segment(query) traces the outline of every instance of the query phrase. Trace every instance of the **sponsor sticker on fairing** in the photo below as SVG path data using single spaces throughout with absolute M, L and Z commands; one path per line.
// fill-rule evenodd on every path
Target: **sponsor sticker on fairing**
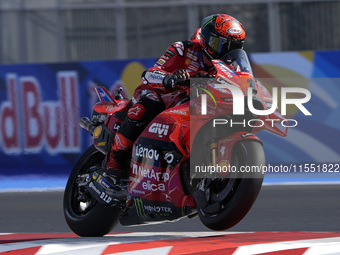
M 168 135 L 169 127 L 169 125 L 162 124 L 158 123 L 154 123 L 149 127 L 148 132 L 151 133 L 155 134 L 160 137 L 161 137 Z

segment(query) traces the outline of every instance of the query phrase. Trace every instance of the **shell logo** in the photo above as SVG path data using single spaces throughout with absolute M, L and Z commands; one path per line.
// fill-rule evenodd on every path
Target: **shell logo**
M 102 128 L 103 127 L 99 126 L 94 130 L 93 135 L 94 139 L 98 138 L 101 133 L 102 129 Z

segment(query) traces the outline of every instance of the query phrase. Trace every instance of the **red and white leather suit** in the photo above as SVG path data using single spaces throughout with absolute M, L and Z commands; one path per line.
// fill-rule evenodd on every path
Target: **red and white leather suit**
M 142 78 L 142 84 L 137 87 L 131 100 L 129 109 L 126 118 L 121 125 L 119 130 L 116 135 L 107 164 L 107 169 L 115 169 L 119 168 L 119 162 L 123 157 L 123 152 L 129 149 L 137 138 L 152 119 L 162 111 L 165 110 L 165 105 L 160 96 L 172 92 L 164 87 L 163 79 L 169 74 L 174 73 L 179 70 L 186 70 L 192 77 L 199 72 L 202 74 L 212 74 L 215 72 L 214 68 L 207 69 L 204 64 L 200 40 L 197 39 L 173 43 L 158 60 L 155 65 L 143 73 Z

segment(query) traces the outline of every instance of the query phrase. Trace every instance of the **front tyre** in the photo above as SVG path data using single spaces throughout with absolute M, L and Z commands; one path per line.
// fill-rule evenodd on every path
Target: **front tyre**
M 78 184 L 80 176 L 87 173 L 91 173 L 91 167 L 100 167 L 105 155 L 99 152 L 93 145 L 87 149 L 77 162 L 70 175 L 64 193 L 64 215 L 68 225 L 73 232 L 80 236 L 102 236 L 110 232 L 118 222 L 120 212 L 119 208 L 106 206 L 99 203 L 97 201 L 85 188 Z
M 263 177 L 263 173 L 259 173 L 248 175 L 241 173 L 235 178 L 233 178 L 202 180 L 204 187 L 203 191 L 200 191 L 201 197 L 204 196 L 205 202 L 204 208 L 200 208 L 198 204 L 198 214 L 201 221 L 205 226 L 213 230 L 225 230 L 232 227 L 242 220 L 251 208 L 257 197 L 262 185 Z M 265 165 L 265 157 L 262 145 L 258 141 L 252 140 L 243 140 L 234 145 L 232 157 L 232 165 L 237 167 L 238 170 L 240 166 L 261 166 Z

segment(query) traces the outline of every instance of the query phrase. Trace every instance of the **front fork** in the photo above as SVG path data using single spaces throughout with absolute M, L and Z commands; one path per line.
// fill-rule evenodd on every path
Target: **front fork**
M 217 132 L 217 129 L 212 129 L 212 139 L 210 145 L 210 163 L 212 166 L 216 166 L 217 162 L 218 152 L 218 146 L 219 136 Z
M 210 157 L 211 159 L 210 163 L 212 166 L 216 166 L 217 162 L 218 150 L 218 142 L 214 139 L 210 145 Z

